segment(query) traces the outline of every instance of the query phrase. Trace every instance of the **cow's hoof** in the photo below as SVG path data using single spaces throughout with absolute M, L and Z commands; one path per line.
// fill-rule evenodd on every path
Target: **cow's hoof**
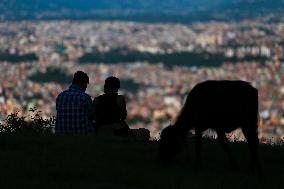
M 235 172 L 239 172 L 240 170 L 240 169 L 239 165 L 232 165 L 231 168 L 232 171 Z
M 197 172 L 201 170 L 202 168 L 202 163 L 200 161 L 196 161 L 193 166 L 193 170 Z

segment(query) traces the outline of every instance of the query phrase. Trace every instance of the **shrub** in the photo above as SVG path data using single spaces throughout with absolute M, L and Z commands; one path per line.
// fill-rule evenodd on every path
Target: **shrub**
M 21 116 L 19 115 L 19 111 L 17 111 L 8 115 L 7 117 L 0 126 L 0 133 L 5 134 L 50 134 L 52 133 L 52 129 L 55 123 L 55 117 L 53 117 L 45 119 L 41 116 L 41 112 L 36 109 L 30 109 L 29 111 L 33 113 L 34 115 L 25 116 Z

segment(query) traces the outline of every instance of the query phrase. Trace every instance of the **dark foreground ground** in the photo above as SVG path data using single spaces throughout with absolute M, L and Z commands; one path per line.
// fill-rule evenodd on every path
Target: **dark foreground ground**
M 203 155 L 204 161 L 204 165 L 202 169 L 198 171 L 194 171 L 193 166 L 193 158 L 186 163 L 182 158 L 178 159 L 177 163 L 169 166 L 159 166 L 154 162 L 158 146 L 158 142 L 154 142 L 136 141 L 128 139 L 99 139 L 91 136 L 85 137 L 74 136 L 62 137 L 48 136 L 42 137 L 4 136 L 0 136 L 0 188 L 46 188 L 50 189 L 57 188 L 65 189 L 76 188 L 94 188 L 98 189 L 103 188 L 107 189 L 112 188 L 132 189 L 141 188 L 164 188 L 162 189 L 188 188 L 192 189 L 197 188 L 224 188 L 228 189 L 239 188 L 284 188 L 284 146 L 275 146 L 261 145 L 260 150 L 261 159 L 263 166 L 264 178 L 260 178 L 252 174 L 248 170 L 248 160 L 249 156 L 246 143 L 232 143 L 231 147 L 241 166 L 240 172 L 231 172 L 226 157 L 216 142 L 207 140 L 204 145 Z M 194 153 L 192 147 L 190 152 Z

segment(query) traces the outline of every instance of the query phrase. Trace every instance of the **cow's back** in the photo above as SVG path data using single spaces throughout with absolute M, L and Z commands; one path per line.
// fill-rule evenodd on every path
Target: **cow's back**
M 250 125 L 256 125 L 258 118 L 258 94 L 257 89 L 251 86 L 248 82 L 240 81 L 225 81 L 208 81 L 197 84 L 191 91 L 188 96 L 180 117 L 192 127 L 216 128 L 220 127 L 228 133 L 238 127 L 242 127 Z

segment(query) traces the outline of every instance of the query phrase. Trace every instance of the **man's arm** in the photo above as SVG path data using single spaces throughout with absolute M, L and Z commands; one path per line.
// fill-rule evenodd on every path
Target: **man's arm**
M 60 94 L 59 94 L 56 99 L 56 110 L 58 110 L 58 108 L 60 100 L 59 101 Z
M 88 98 L 86 100 L 86 105 L 85 103 L 88 112 L 89 114 L 89 120 L 93 121 L 94 119 L 94 118 L 93 114 L 94 116 L 93 111 L 94 113 L 93 108 L 92 100 L 90 96 L 88 96 Z

